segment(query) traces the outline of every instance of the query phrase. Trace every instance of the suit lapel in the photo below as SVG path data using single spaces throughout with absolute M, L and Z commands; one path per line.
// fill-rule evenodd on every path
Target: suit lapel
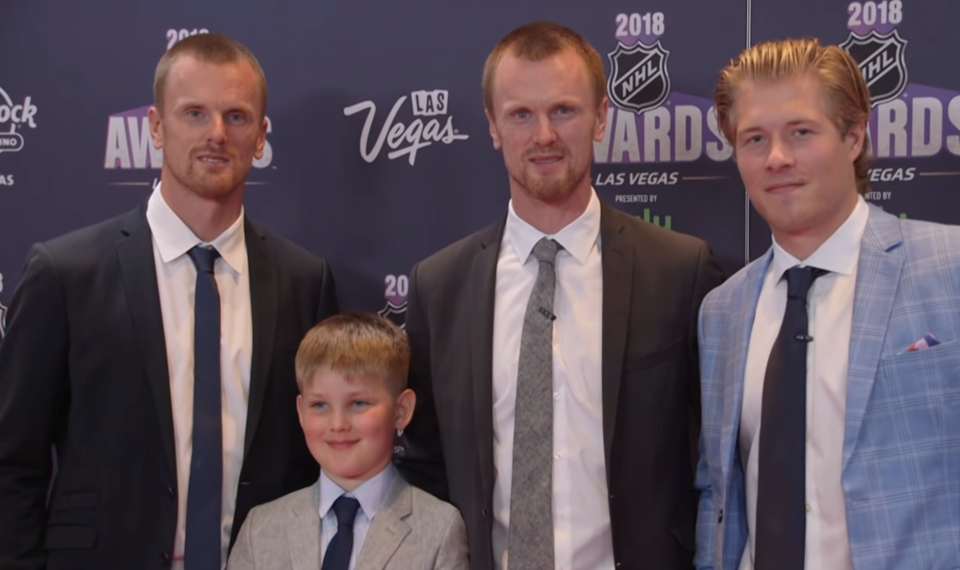
M 493 442 L 492 397 L 493 375 L 492 369 L 493 347 L 493 336 L 497 265 L 506 217 L 489 227 L 479 236 L 480 248 L 473 259 L 469 281 L 471 290 L 467 300 L 472 303 L 473 311 L 471 331 L 470 358 L 472 374 L 471 380 L 474 399 L 475 424 L 479 465 L 484 498 L 487 503 L 493 492 Z
M 168 366 L 161 308 L 160 304 L 152 236 L 146 217 L 146 205 L 125 216 L 122 225 L 122 236 L 115 244 L 127 300 L 133 322 L 137 345 L 144 358 L 144 369 L 153 396 L 170 477 L 175 481 L 176 464 Z
M 750 265 L 744 279 L 744 285 L 733 290 L 730 302 L 730 313 L 728 335 L 728 343 L 720 343 L 720 353 L 723 363 L 717 370 L 723 379 L 724 393 L 720 440 L 721 468 L 727 481 L 732 471 L 738 437 L 743 399 L 745 369 L 748 349 L 757 306 L 765 275 L 773 257 L 772 248 L 763 257 Z M 722 358 L 723 353 L 729 354 L 728 358 Z
M 629 319 L 635 308 L 631 306 L 634 275 L 634 245 L 624 234 L 625 224 L 619 213 L 601 200 L 601 214 L 602 316 L 602 352 L 601 356 L 602 414 L 605 460 L 608 486 L 610 483 L 610 468 L 612 461 L 612 447 L 624 357 L 626 347 Z
M 308 503 L 304 501 L 295 502 L 292 506 L 292 517 L 283 517 L 286 523 L 285 534 L 288 540 L 288 546 L 293 570 L 317 570 L 321 568 L 320 563 L 321 524 L 319 513 L 319 481 L 311 487 L 312 500 Z
M 392 486 L 383 504 L 375 516 L 362 546 L 355 570 L 383 570 L 390 559 L 405 538 L 411 531 L 411 527 L 403 520 L 412 513 L 412 490 L 399 473 L 395 473 Z
M 250 387 L 244 446 L 244 457 L 246 457 L 257 428 L 263 405 L 272 357 L 277 313 L 278 280 L 275 260 L 270 256 L 265 238 L 248 219 L 244 219 L 244 228 L 249 268 L 249 280 L 253 338 L 250 377 Z
M 904 261 L 902 250 L 896 247 L 903 242 L 899 219 L 870 205 L 870 214 L 861 244 L 857 273 L 851 329 L 843 454 L 843 467 L 845 468 L 854 450 L 875 379 L 879 360 L 899 283 Z

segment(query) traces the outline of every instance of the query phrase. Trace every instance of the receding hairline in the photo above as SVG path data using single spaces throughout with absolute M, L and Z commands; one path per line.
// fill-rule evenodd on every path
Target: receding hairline
M 259 108 L 262 117 L 266 116 L 268 92 L 265 74 L 254 54 L 242 44 L 226 36 L 218 34 L 200 34 L 183 40 L 176 44 L 161 57 L 155 69 L 153 86 L 154 96 L 154 106 L 162 113 L 164 109 L 164 100 L 166 88 L 171 71 L 179 60 L 186 58 L 190 58 L 196 61 L 216 65 L 234 65 L 245 61 L 256 77 L 260 97 Z
M 497 43 L 485 61 L 482 80 L 484 107 L 489 112 L 493 112 L 493 94 L 496 76 L 504 56 L 508 54 L 520 60 L 537 62 L 559 56 L 568 51 L 572 52 L 581 61 L 597 105 L 601 103 L 606 95 L 606 78 L 602 59 L 599 53 L 582 35 L 567 27 L 550 22 L 532 22 L 512 30 Z

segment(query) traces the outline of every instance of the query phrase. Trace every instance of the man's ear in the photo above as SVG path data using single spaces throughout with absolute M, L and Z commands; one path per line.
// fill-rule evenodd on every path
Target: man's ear
M 269 127 L 269 122 L 265 116 L 262 123 L 260 132 L 258 136 L 256 150 L 255 148 L 254 158 L 258 160 L 263 157 L 263 151 L 265 146 L 267 134 Z
M 159 149 L 163 149 L 163 130 L 160 112 L 159 111 L 156 106 L 151 106 L 148 111 L 148 118 L 150 133 L 154 148 Z
M 502 146 L 500 137 L 499 132 L 496 126 L 495 121 L 489 110 L 485 109 L 485 115 L 488 121 L 489 128 L 489 132 L 493 142 L 493 146 L 496 150 L 500 150 Z
M 598 142 L 602 140 L 606 131 L 608 116 L 609 103 L 608 99 L 605 95 L 601 101 L 599 106 L 596 112 L 594 134 L 594 140 Z
M 848 155 L 851 162 L 854 162 L 859 156 L 866 141 L 866 128 L 865 123 L 861 122 L 851 126 L 844 137 L 844 142 L 848 149 Z

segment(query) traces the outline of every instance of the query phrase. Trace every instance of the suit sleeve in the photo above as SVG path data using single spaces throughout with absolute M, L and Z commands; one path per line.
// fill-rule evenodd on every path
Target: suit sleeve
M 690 358 L 688 369 L 688 392 L 690 400 L 690 443 L 691 465 L 696 467 L 700 453 L 698 447 L 699 435 L 702 422 L 700 375 L 700 366 L 698 332 L 698 317 L 704 299 L 708 293 L 723 283 L 726 277 L 708 245 L 703 243 L 700 249 L 692 297 L 692 304 L 689 313 L 691 315 L 688 336 L 691 341 L 688 351 Z
M 408 482 L 443 500 L 448 500 L 448 489 L 438 420 L 433 396 L 430 353 L 430 337 L 421 302 L 418 281 L 418 264 L 411 270 L 405 327 L 411 350 L 411 361 L 408 384 L 418 397 L 414 415 L 400 440 L 404 452 L 397 459 L 396 465 Z
M 322 266 L 322 272 L 320 290 L 320 296 L 315 321 L 318 323 L 328 317 L 339 314 L 340 310 L 337 296 L 335 283 L 331 268 L 328 262 L 323 261 Z
M 714 507 L 712 487 L 710 481 L 710 469 L 707 460 L 708 456 L 705 452 L 705 439 L 702 433 L 699 439 L 699 458 L 695 478 L 695 487 L 699 494 L 694 564 L 697 570 L 713 570 L 711 564 L 712 550 L 716 541 L 717 525 L 714 519 Z M 700 308 L 698 322 L 698 331 L 702 332 L 703 307 Z M 698 338 L 702 343 L 702 339 L 698 334 Z
M 465 526 L 460 512 L 453 508 L 453 513 L 447 526 L 445 535 L 441 543 L 434 570 L 469 570 L 468 546 Z
M 237 540 L 229 556 L 226 570 L 256 570 L 255 549 L 253 537 L 255 534 L 255 527 L 259 509 L 255 507 L 249 513 L 244 522 L 238 535 Z
M 67 415 L 68 391 L 68 326 L 65 302 L 56 265 L 48 250 L 36 244 L 29 252 L 23 277 L 14 294 L 9 311 L 9 325 L 6 336 L 0 344 L 0 478 L 0 568 L 14 570 L 41 569 L 45 567 L 44 536 L 47 516 L 46 503 L 52 468 L 52 447 Z

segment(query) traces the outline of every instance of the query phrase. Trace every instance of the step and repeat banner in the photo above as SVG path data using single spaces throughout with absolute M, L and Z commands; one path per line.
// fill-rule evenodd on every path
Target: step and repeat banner
M 222 0 L 134 3 L 127 0 L 93 0 L 81 3 L 35 0 L 0 4 L 0 339 L 6 310 L 31 245 L 142 205 L 161 174 L 162 153 L 151 146 L 147 121 L 155 64 L 166 49 L 189 35 L 220 31 L 250 46 L 266 71 L 270 94 L 268 143 L 249 176 L 244 203 L 248 216 L 331 261 L 344 308 L 377 311 L 403 322 L 411 264 L 504 215 L 509 193 L 501 156 L 493 149 L 482 107 L 481 72 L 486 55 L 504 34 L 527 21 L 546 19 L 568 25 L 583 34 L 605 57 L 611 106 L 603 139 L 595 144 L 593 183 L 601 198 L 647 222 L 708 239 L 728 272 L 763 253 L 770 241 L 766 224 L 750 211 L 729 144 L 720 136 L 711 100 L 717 71 L 750 42 L 789 36 L 817 36 L 826 42 L 843 44 L 860 63 L 876 102 L 869 129 L 875 156 L 870 199 L 901 216 L 960 223 L 960 63 L 960 35 L 952 32 L 960 13 L 956 0 L 893 0 L 858 2 L 835 0 L 682 0 L 616 1 L 490 0 L 479 4 L 440 0 L 328 2 Z

